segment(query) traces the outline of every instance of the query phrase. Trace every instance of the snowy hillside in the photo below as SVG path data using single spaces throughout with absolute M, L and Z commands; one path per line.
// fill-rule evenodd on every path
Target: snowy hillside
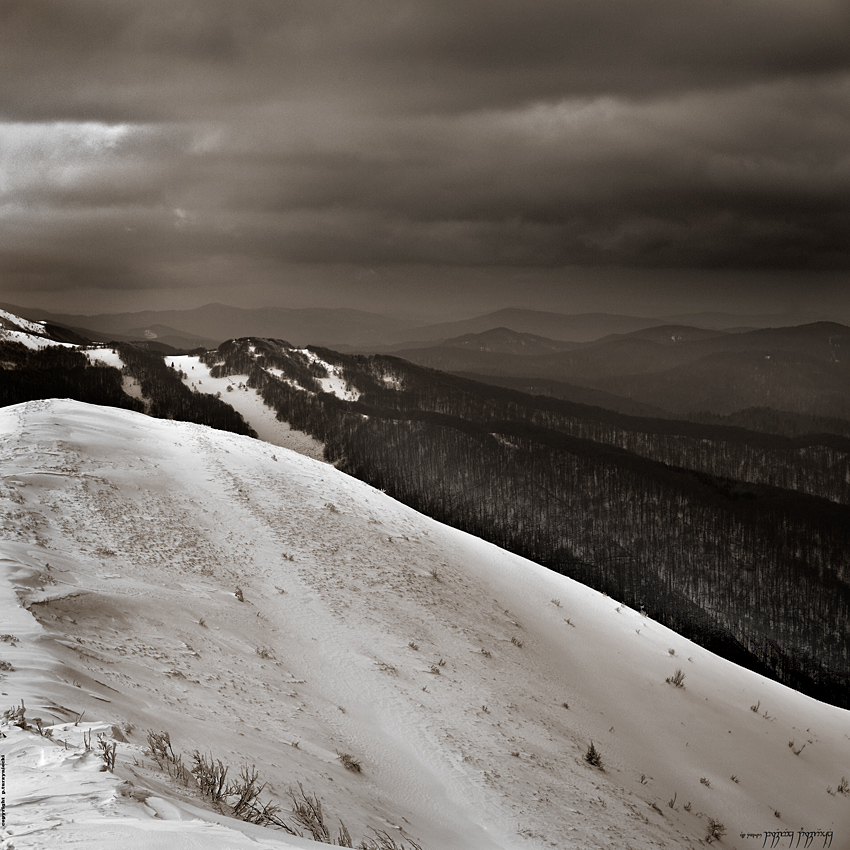
M 771 847 L 773 832 L 823 831 L 806 846 L 850 847 L 850 751 L 850 715 L 724 661 L 616 601 L 426 517 L 322 462 L 250 438 L 83 403 L 52 399 L 0 410 L 0 576 L 2 697 L 9 707 L 25 703 L 28 732 L 7 722 L 0 748 L 6 759 L 6 824 L 0 848 L 302 848 L 322 846 L 279 830 L 262 829 L 212 811 L 190 781 L 181 782 L 146 754 L 147 730 L 165 731 L 187 766 L 195 749 L 223 762 L 235 779 L 243 765 L 254 765 L 265 786 L 261 799 L 281 805 L 281 818 L 307 836 L 290 814 L 289 789 L 320 797 L 333 836 L 343 820 L 355 844 L 382 834 L 424 850 L 512 850 L 516 848 L 673 848 L 701 846 L 712 818 L 726 827 L 719 847 Z M 99 749 L 116 744 L 114 774 L 103 770 Z M 601 768 L 584 760 L 592 740 L 601 757 Z M 51 729 L 52 739 L 38 736 L 35 718 Z M 669 683 L 681 669 L 683 688 Z
M 21 343 L 28 348 L 37 350 L 50 346 L 62 346 L 73 347 L 70 343 L 57 341 L 48 332 L 45 322 L 34 322 L 20 317 L 7 311 L 0 309 L 0 341 L 4 341 Z

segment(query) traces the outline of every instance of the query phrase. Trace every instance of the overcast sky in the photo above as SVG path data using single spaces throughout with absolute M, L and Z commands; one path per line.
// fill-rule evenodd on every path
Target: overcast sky
M 241 306 L 354 306 L 468 314 L 511 304 L 568 311 L 657 312 L 664 309 L 821 310 L 850 320 L 850 6 L 848 0 L 152 0 L 2 0 L 0 15 L 0 300 L 77 312 L 195 306 L 214 300 Z

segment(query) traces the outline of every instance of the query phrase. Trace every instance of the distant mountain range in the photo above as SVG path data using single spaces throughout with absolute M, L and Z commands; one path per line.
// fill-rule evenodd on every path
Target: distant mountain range
M 519 353 L 521 335 L 512 336 L 512 346 L 493 344 L 493 332 L 446 341 L 437 346 L 395 350 L 395 355 L 427 367 L 472 376 L 526 391 L 586 402 L 576 387 L 606 395 L 602 405 L 625 412 L 635 403 L 679 415 L 708 411 L 724 415 L 752 407 L 767 407 L 799 414 L 850 419 L 850 328 L 836 323 L 820 322 L 794 327 L 728 332 L 667 325 L 608 336 L 589 344 L 568 346 L 561 350 L 546 350 L 538 338 L 525 337 L 524 353 Z
M 148 340 L 180 349 L 215 345 L 227 339 L 252 336 L 286 339 L 297 345 L 324 345 L 347 351 L 379 352 L 437 346 L 464 336 L 491 332 L 500 328 L 557 342 L 589 343 L 608 336 L 630 334 L 672 324 L 710 330 L 772 327 L 790 323 L 777 316 L 744 316 L 729 314 L 695 314 L 676 317 L 640 317 L 607 313 L 566 314 L 517 308 L 506 308 L 468 319 L 434 324 L 422 324 L 401 316 L 380 314 L 345 308 L 310 308 L 296 309 L 274 308 L 246 309 L 214 303 L 192 309 L 89 315 L 55 313 L 0 304 L 2 308 L 29 320 L 46 320 L 98 341 Z
M 284 338 L 298 345 L 369 344 L 376 339 L 384 342 L 413 324 L 400 318 L 344 308 L 266 309 L 242 309 L 219 304 L 210 304 L 196 309 L 186 310 L 149 311 L 88 316 L 47 313 L 41 310 L 27 310 L 9 305 L 7 309 L 27 318 L 37 318 L 94 333 L 100 340 L 156 339 L 178 348 L 189 349 L 204 343 L 209 348 L 229 338 L 251 336 Z
M 739 321 L 771 318 L 706 314 L 705 321 L 738 320 L 737 326 L 727 330 L 661 322 L 657 319 L 597 313 L 571 316 L 532 310 L 507 309 L 462 321 L 417 327 L 390 317 L 347 309 L 243 310 L 212 304 L 195 310 L 73 316 L 9 308 L 6 314 L 51 330 L 54 340 L 139 341 L 150 350 L 168 353 L 214 347 L 220 340 L 252 336 L 288 340 L 292 345 L 335 345 L 328 340 L 339 339 L 336 350 L 390 353 L 418 364 L 526 392 L 595 405 L 631 415 L 703 418 L 732 417 L 728 422 L 796 434 L 817 429 L 846 434 L 850 417 L 850 329 L 837 323 L 819 322 L 792 327 L 746 328 Z M 357 343 L 413 336 L 423 339 L 416 345 Z M 779 410 L 781 421 L 762 416 L 740 415 L 755 409 Z

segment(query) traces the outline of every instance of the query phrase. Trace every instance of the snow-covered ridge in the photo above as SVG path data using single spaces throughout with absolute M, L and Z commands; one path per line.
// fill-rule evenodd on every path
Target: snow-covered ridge
M 56 341 L 45 335 L 44 322 L 34 322 L 15 315 L 4 310 L 0 310 L 0 340 L 19 343 L 33 350 L 38 350 L 53 346 L 69 347 L 74 348 L 73 344 Z
M 0 309 L 0 324 L 5 325 L 12 325 L 14 329 L 20 330 L 34 334 L 44 334 L 44 322 L 36 322 L 29 320 L 23 318 L 4 310 Z
M 0 594 L 5 626 L 17 643 L 0 642 L 0 659 L 12 665 L 1 685 L 9 705 L 25 700 L 29 717 L 51 718 L 66 728 L 84 710 L 84 722 L 119 731 L 115 775 L 97 772 L 91 757 L 76 761 L 32 732 L 13 731 L 0 745 L 7 758 L 7 840 L 17 848 L 57 846 L 115 847 L 248 847 L 240 825 L 206 813 L 198 796 L 155 771 L 143 753 L 146 729 L 167 730 L 179 752 L 209 751 L 231 766 L 253 763 L 287 812 L 286 789 L 299 782 L 322 798 L 333 829 L 342 817 L 357 842 L 373 827 L 414 837 L 425 850 L 524 848 L 680 848 L 699 844 L 712 817 L 726 826 L 722 847 L 754 847 L 744 835 L 776 830 L 831 829 L 834 848 L 848 846 L 850 799 L 837 790 L 850 765 L 850 715 L 730 664 L 611 599 L 508 553 L 422 516 L 353 478 L 287 450 L 207 428 L 72 402 L 50 400 L 0 410 L 1 507 Z M 259 846 L 308 847 L 309 841 L 266 831 Z M 346 770 L 336 753 L 350 753 L 363 765 L 361 774 Z M 603 771 L 583 760 L 591 739 L 602 757 Z M 122 795 L 117 783 L 131 781 L 139 795 Z M 683 671 L 682 689 L 664 681 Z M 59 727 L 54 736 L 81 734 Z

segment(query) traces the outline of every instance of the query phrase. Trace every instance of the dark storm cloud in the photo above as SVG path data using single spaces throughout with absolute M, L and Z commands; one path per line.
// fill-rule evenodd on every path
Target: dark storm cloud
M 850 5 L 841 1 L 604 0 L 515 2 L 372 0 L 358 3 L 266 0 L 8 0 L 0 6 L 0 203 L 4 218 L 0 280 L 16 285 L 75 288 L 82 281 L 107 287 L 203 286 L 207 275 L 235 267 L 262 280 L 287 263 L 506 265 L 548 267 L 572 264 L 646 267 L 847 269 L 850 264 L 846 235 L 850 224 Z
M 7 0 L 0 9 L 1 103 L 6 114 L 29 117 L 62 115 L 145 120 L 214 113 L 221 107 L 252 100 L 345 96 L 359 102 L 405 109 L 483 108 L 585 95 L 643 95 L 768 80 L 779 77 L 841 72 L 849 67 L 850 6 L 840 0 L 745 0 L 733 3 L 720 0 L 606 0 L 507 2 L 488 0 L 369 0 L 355 4 L 322 0 L 145 0 Z

